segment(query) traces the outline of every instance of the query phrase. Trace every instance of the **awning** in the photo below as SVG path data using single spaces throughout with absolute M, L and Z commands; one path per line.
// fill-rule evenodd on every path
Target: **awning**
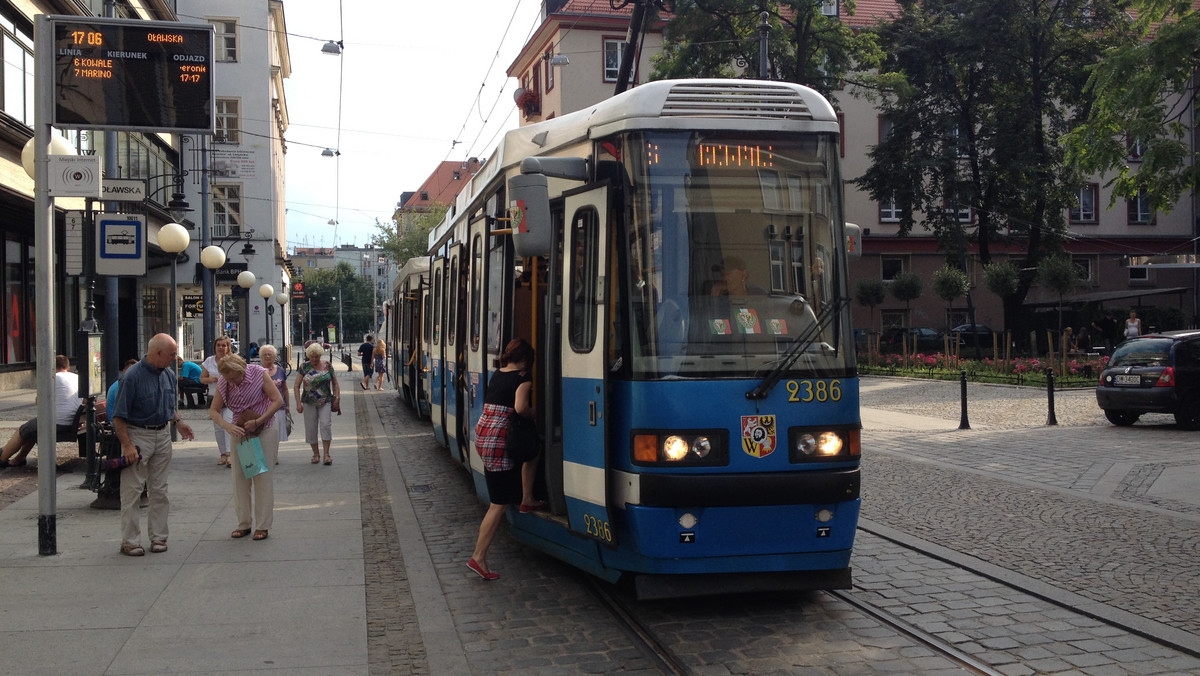
M 1151 289 L 1092 292 L 1066 296 L 1062 299 L 1061 304 L 1066 305 L 1082 305 L 1088 303 L 1098 303 L 1102 305 L 1106 302 L 1159 295 L 1188 293 L 1193 290 L 1189 287 L 1170 287 Z M 1027 300 L 1023 305 L 1027 307 L 1052 307 L 1060 305 L 1059 299 L 1033 301 Z

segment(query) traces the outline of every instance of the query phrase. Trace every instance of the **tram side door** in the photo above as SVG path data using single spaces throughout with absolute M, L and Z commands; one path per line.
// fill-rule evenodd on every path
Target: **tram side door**
M 429 377 L 431 416 L 435 437 L 440 443 L 448 444 L 448 435 L 446 431 L 444 387 L 445 373 L 445 358 L 443 347 L 445 338 L 444 321 L 446 291 L 446 280 L 447 258 L 439 257 L 431 265 L 431 276 L 433 292 L 433 308 L 432 340 L 430 347 L 430 370 Z
M 470 224 L 468 237 L 469 245 L 466 255 L 470 260 L 464 260 L 466 279 L 468 317 L 464 348 L 466 352 L 466 377 L 464 423 L 466 437 L 473 437 L 474 427 L 482 412 L 487 366 L 483 336 L 484 318 L 487 306 L 484 301 L 485 259 L 488 242 L 488 219 L 480 218 Z M 469 455 L 472 463 L 477 461 L 478 453 Z M 472 446 L 468 443 L 464 443 L 466 449 Z M 503 302 L 497 298 L 496 303 Z
M 607 211 L 607 185 L 564 194 L 565 232 L 562 288 L 563 296 L 563 315 L 560 354 L 562 375 L 561 396 L 563 447 L 563 485 L 570 529 L 607 545 L 614 542 L 608 499 L 607 480 L 607 363 L 607 311 L 606 284 L 608 228 Z
M 464 248 L 461 243 L 450 246 L 445 289 L 446 298 L 443 342 L 444 370 L 444 419 L 452 457 L 459 462 L 467 460 L 467 442 L 461 422 L 465 413 L 463 402 L 464 396 L 465 355 L 463 349 L 463 338 L 465 331 L 465 291 L 463 271 L 460 267 Z

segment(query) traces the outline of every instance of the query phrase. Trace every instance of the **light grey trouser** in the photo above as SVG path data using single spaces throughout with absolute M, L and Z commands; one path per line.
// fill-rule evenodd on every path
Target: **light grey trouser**
M 236 528 L 240 530 L 250 528 L 252 524 L 251 518 L 253 510 L 253 526 L 259 530 L 270 530 L 273 519 L 273 484 L 274 468 L 278 453 L 279 443 L 279 429 L 273 425 L 260 433 L 259 438 L 269 471 L 257 475 L 247 480 L 241 467 L 237 443 L 232 443 L 233 479 L 234 507 L 238 522 Z M 231 442 L 236 441 L 236 437 L 232 437 Z
M 168 525 L 169 502 L 167 494 L 167 476 L 173 452 L 170 425 L 158 431 L 139 428 L 131 425 L 127 428 L 130 439 L 140 450 L 142 458 L 139 462 L 122 470 L 120 491 L 122 542 L 127 545 L 140 545 L 140 528 L 139 501 L 144 486 L 148 492 L 149 501 L 147 523 L 151 542 L 166 542 L 169 534 Z

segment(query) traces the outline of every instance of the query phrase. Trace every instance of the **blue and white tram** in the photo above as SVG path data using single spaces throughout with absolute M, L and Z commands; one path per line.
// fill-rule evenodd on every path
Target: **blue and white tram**
M 431 236 L 428 281 L 396 292 L 395 310 L 424 323 L 421 348 L 427 375 L 401 375 L 426 387 L 434 431 L 456 461 L 469 468 L 480 497 L 486 496 L 482 462 L 469 439 L 500 351 L 513 336 L 527 337 L 536 347 L 535 399 L 544 452 L 539 461 L 540 489 L 551 503 L 548 513 L 510 513 L 511 534 L 530 545 L 610 581 L 632 577 L 642 598 L 756 589 L 849 587 L 849 563 L 859 511 L 859 391 L 847 294 L 846 243 L 856 241 L 854 227 L 843 224 L 837 117 L 826 99 L 800 84 L 739 80 L 685 80 L 647 83 L 580 112 L 510 131 Z
M 409 260 L 398 270 L 394 285 L 395 297 L 385 303 L 385 323 L 380 332 L 392 347 L 392 359 L 390 365 L 392 382 L 404 400 L 423 418 L 430 417 L 429 390 L 426 376 L 428 372 L 428 341 L 424 333 L 430 326 L 421 322 L 428 301 L 429 279 L 429 258 L 417 257 Z

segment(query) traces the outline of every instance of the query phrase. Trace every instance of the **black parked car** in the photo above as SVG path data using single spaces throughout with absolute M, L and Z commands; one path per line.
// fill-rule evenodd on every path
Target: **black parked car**
M 910 350 L 914 350 L 914 338 L 915 340 L 915 352 L 941 352 L 943 345 L 941 335 L 935 329 L 924 327 L 893 327 L 883 331 L 880 337 L 880 349 L 884 352 L 898 352 L 902 351 L 901 342 L 902 336 L 907 340 Z
M 1109 421 L 1118 426 L 1132 425 L 1144 412 L 1172 413 L 1178 425 L 1186 429 L 1200 429 L 1200 329 L 1157 333 L 1130 339 L 1117 346 L 1107 366 L 1101 373 L 1096 393 L 1098 403 Z

